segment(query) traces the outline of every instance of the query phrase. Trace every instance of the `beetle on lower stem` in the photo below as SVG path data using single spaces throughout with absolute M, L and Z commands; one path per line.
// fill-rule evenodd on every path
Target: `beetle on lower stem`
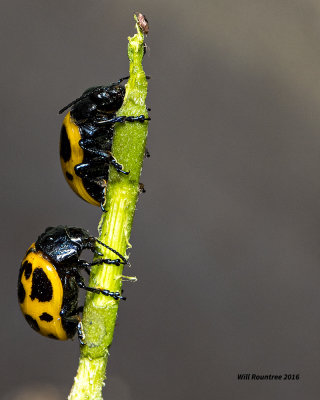
M 95 293 L 112 297 L 116 300 L 126 300 L 120 293 L 101 288 L 86 286 L 80 271 L 84 270 L 89 274 L 91 266 L 99 264 L 109 264 L 117 266 L 127 264 L 127 260 L 120 253 L 91 236 L 85 229 L 58 225 L 60 226 L 47 228 L 29 248 L 21 264 L 18 281 L 18 297 L 21 310 L 30 326 L 42 335 L 61 340 L 66 340 L 73 337 L 77 331 L 80 343 L 84 345 L 84 336 L 81 321 L 79 314 L 83 308 L 78 306 L 78 288 Z M 114 253 L 119 258 L 115 259 L 100 259 L 91 263 L 79 258 L 83 250 L 88 249 L 95 253 L 97 244 L 101 245 Z

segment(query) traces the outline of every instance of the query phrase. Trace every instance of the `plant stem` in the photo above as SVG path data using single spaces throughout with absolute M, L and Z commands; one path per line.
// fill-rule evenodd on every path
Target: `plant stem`
M 123 175 L 110 166 L 105 205 L 107 212 L 103 214 L 99 225 L 100 237 L 101 241 L 125 256 L 129 241 L 135 209 L 139 191 L 139 181 L 144 157 L 148 126 L 147 122 L 128 122 L 115 124 L 112 152 L 117 161 L 122 164 L 125 171 L 130 171 L 129 175 Z M 78 371 L 68 400 L 101 400 L 110 346 L 112 342 L 119 302 L 110 297 L 99 294 L 87 293 L 83 316 L 83 324 L 86 345 L 82 346 Z M 116 115 L 134 116 L 143 115 L 147 116 L 145 101 L 147 93 L 147 81 L 142 66 L 144 35 L 136 24 L 137 34 L 129 38 L 128 53 L 130 64 L 130 77 L 126 85 L 126 92 L 123 105 Z M 92 267 L 89 285 L 115 291 L 121 291 L 123 265 L 117 266 L 104 264 Z M 102 254 L 101 258 L 118 258 L 115 254 L 99 245 L 99 250 Z

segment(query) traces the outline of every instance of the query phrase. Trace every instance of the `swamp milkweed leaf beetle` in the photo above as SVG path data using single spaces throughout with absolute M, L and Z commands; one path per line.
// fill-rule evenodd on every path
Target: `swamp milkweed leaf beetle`
M 104 263 L 118 265 L 127 263 L 127 259 L 115 250 L 93 237 L 85 229 L 58 225 L 60 226 L 47 228 L 29 248 L 21 264 L 18 281 L 18 298 L 21 310 L 30 326 L 36 331 L 45 336 L 61 340 L 66 340 L 73 337 L 77 331 L 81 345 L 84 344 L 84 335 L 79 314 L 84 307 L 78 307 L 78 288 L 112 297 L 117 300 L 125 298 L 118 292 L 114 292 L 104 289 L 86 286 L 80 270 L 84 270 L 89 274 L 91 266 Z M 90 263 L 79 258 L 84 248 L 95 252 L 97 243 L 107 248 L 117 255 L 119 259 L 101 259 Z
M 104 193 L 108 177 L 109 165 L 113 165 L 119 173 L 128 174 L 114 158 L 111 153 L 114 126 L 115 122 L 143 122 L 150 119 L 143 115 L 137 116 L 115 116 L 122 105 L 125 94 L 125 88 L 121 83 L 126 77 L 108 86 L 100 86 L 89 88 L 79 97 L 59 111 L 60 114 L 71 107 L 64 119 L 60 136 L 60 159 L 63 173 L 68 183 L 74 192 L 84 200 L 94 205 L 101 206 L 103 212 Z

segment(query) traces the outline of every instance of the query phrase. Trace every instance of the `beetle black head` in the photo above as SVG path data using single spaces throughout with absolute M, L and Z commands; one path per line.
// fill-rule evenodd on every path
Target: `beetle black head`
M 125 87 L 121 85 L 115 84 L 117 85 L 105 86 L 101 86 L 91 89 L 91 93 L 89 94 L 90 100 L 97 105 L 97 108 L 102 112 L 114 112 L 118 110 L 122 105 L 125 94 Z
M 78 98 L 74 100 L 59 111 L 59 114 L 63 113 L 67 109 L 74 106 L 81 101 L 89 97 L 91 101 L 96 104 L 101 111 L 110 112 L 118 110 L 122 105 L 125 93 L 125 87 L 119 84 L 122 80 L 128 77 L 122 78 L 116 83 L 112 84 L 108 86 L 100 86 L 92 87 L 88 89 Z

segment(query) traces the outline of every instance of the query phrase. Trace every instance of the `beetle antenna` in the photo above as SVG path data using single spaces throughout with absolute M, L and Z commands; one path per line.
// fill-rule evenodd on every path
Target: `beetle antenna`
M 91 95 L 91 94 L 94 90 L 96 88 L 93 88 L 93 89 L 86 93 L 82 95 L 78 98 L 74 100 L 70 103 L 64 107 L 59 111 L 59 114 L 61 114 L 66 110 L 83 99 Z
M 64 107 L 59 111 L 59 114 L 61 114 L 69 108 L 71 107 L 83 99 L 91 95 L 97 88 L 98 87 L 93 87 L 91 90 L 87 91 L 79 97 L 74 100 L 70 103 Z M 130 76 L 120 78 L 117 82 L 115 82 L 109 85 L 110 87 L 113 86 L 119 85 L 121 82 L 127 79 L 129 79 Z M 149 75 L 148 77 L 147 75 L 147 79 L 150 79 Z
M 95 238 L 96 242 L 98 242 L 98 243 L 114 253 L 115 254 L 125 263 L 123 264 L 127 264 L 127 259 L 122 255 L 118 252 L 112 248 L 100 241 L 99 239 Z
M 121 83 L 121 82 L 130 78 L 130 76 L 128 76 L 120 78 L 117 82 L 111 84 L 110 86 L 115 86 Z

